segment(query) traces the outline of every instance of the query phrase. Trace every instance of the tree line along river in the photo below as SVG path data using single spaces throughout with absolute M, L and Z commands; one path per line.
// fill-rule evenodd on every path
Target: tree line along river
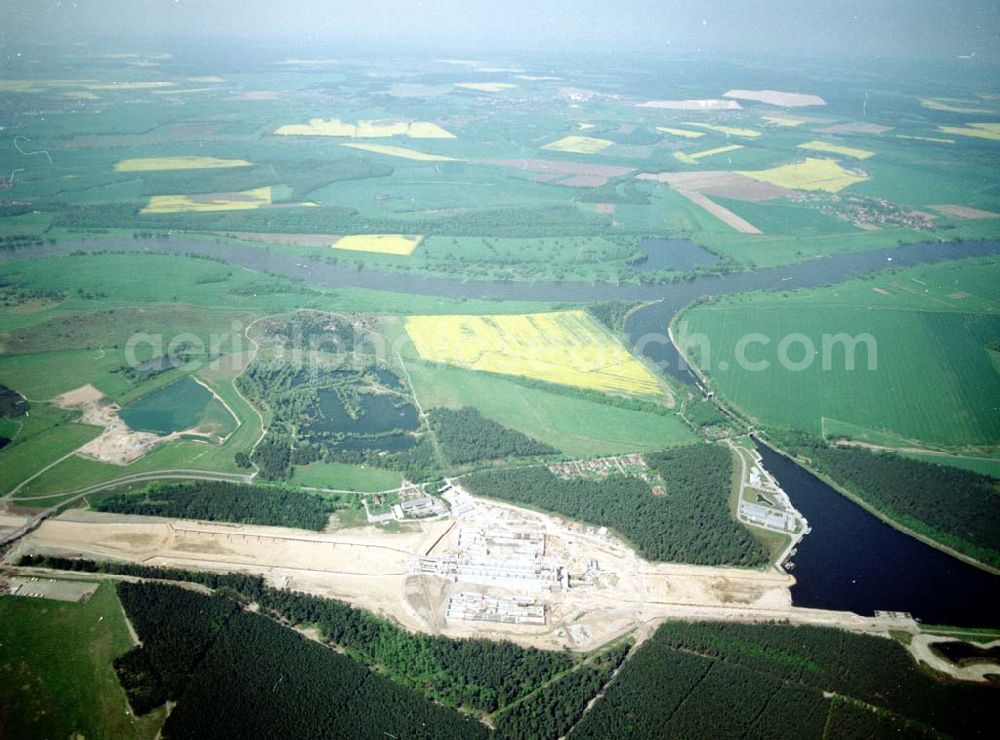
M 141 251 L 181 254 L 203 254 L 257 271 L 268 271 L 326 288 L 358 287 L 375 290 L 453 298 L 581 303 L 609 300 L 650 302 L 629 315 L 624 330 L 633 350 L 681 382 L 693 387 L 697 381 L 667 337 L 667 327 L 678 311 L 700 297 L 763 290 L 787 290 L 840 282 L 887 266 L 903 267 L 1000 253 L 1000 241 L 946 243 L 926 242 L 873 251 L 842 253 L 786 266 L 712 276 L 661 285 L 555 282 L 473 281 L 349 267 L 320 261 L 302 261 L 301 256 L 245 245 L 174 236 L 169 239 L 139 240 L 124 238 L 61 242 L 6 251 L 0 258 L 5 260 L 65 254 L 76 251 Z M 800 544 L 795 558 L 797 583 L 791 592 L 796 605 L 851 611 L 870 615 L 876 610 L 906 611 L 924 622 L 965 626 L 997 626 L 1000 622 L 1000 577 L 975 568 L 896 530 L 845 497 L 789 459 L 762 446 L 764 462 L 812 525 L 812 531 Z

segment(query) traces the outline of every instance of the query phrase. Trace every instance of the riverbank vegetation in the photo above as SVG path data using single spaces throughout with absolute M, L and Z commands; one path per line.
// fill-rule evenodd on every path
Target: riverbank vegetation
M 950 466 L 916 460 L 888 452 L 878 453 L 867 449 L 838 447 L 804 436 L 794 436 L 788 441 L 789 450 L 891 520 L 974 559 L 1000 569 L 1000 480 Z

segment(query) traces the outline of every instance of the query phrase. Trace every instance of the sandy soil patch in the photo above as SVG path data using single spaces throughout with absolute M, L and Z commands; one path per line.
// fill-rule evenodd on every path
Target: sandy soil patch
M 739 110 L 743 107 L 735 100 L 710 99 L 689 99 L 687 100 L 652 100 L 637 104 L 637 107 L 644 108 L 674 110 L 698 110 L 707 111 L 730 110 Z
M 931 205 L 929 207 L 946 215 L 965 220 L 1000 218 L 1000 214 L 980 209 L 959 205 Z
M 689 200 L 728 225 L 738 232 L 748 234 L 762 234 L 762 231 L 738 215 L 710 199 L 701 192 L 684 190 L 675 188 L 676 192 Z
M 103 427 L 104 432 L 78 449 L 76 453 L 99 461 L 120 465 L 127 465 L 142 457 L 172 437 L 163 437 L 150 433 L 131 430 L 119 416 L 120 406 L 109 399 L 93 386 L 89 384 L 65 393 L 53 400 L 53 405 L 61 408 L 81 411 L 81 423 Z
M 339 599 L 384 616 L 409 629 L 457 637 L 487 636 L 542 648 L 589 650 L 630 631 L 648 632 L 666 618 L 754 621 L 784 620 L 861 630 L 886 627 L 875 619 L 849 614 L 791 607 L 790 587 L 795 579 L 780 572 L 645 562 L 616 537 L 588 526 L 501 503 L 470 497 L 449 519 L 411 524 L 399 533 L 368 527 L 324 533 L 268 527 L 187 521 L 73 510 L 48 520 L 19 543 L 8 559 L 31 553 L 71 555 L 218 572 L 233 571 L 262 575 L 271 585 Z M 544 538 L 544 551 L 531 557 L 565 570 L 574 584 L 529 591 L 513 582 L 484 584 L 460 576 L 455 580 L 419 572 L 425 557 L 473 558 L 462 528 L 526 533 Z M 545 625 L 519 625 L 447 619 L 448 598 L 458 593 L 480 593 L 509 598 L 530 598 L 545 606 Z M 490 562 L 523 562 L 523 554 L 492 552 Z
M 975 663 L 963 666 L 957 665 L 934 653 L 931 648 L 932 644 L 950 642 L 961 642 L 959 639 L 928 634 L 915 635 L 907 647 L 918 663 L 923 663 L 937 671 L 959 680 L 977 682 L 989 682 L 987 675 L 1000 675 L 1000 663 L 994 662 Z M 991 648 L 1000 646 L 1000 639 L 988 643 L 977 645 L 983 648 Z
M 749 90 L 735 89 L 724 93 L 723 97 L 757 102 L 784 107 L 798 107 L 827 105 L 823 98 L 811 94 L 795 93 L 771 90 Z

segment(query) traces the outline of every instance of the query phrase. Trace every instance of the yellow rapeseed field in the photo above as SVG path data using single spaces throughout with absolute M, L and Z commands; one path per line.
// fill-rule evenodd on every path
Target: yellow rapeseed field
M 922 99 L 920 102 L 921 106 L 933 110 L 957 113 L 988 113 L 992 111 L 979 107 L 974 107 L 975 104 L 970 105 L 968 101 L 948 99 Z
M 271 186 L 238 192 L 190 195 L 160 195 L 151 197 L 146 207 L 141 210 L 143 214 L 190 212 L 198 212 L 254 209 L 271 203 Z
M 762 119 L 768 123 L 782 127 L 796 127 L 806 122 L 802 119 L 780 116 L 762 116 Z
M 684 125 L 702 128 L 731 136 L 746 138 L 756 138 L 760 136 L 760 132 L 750 129 L 740 128 L 725 126 L 692 122 L 684 122 Z
M 875 152 L 863 149 L 834 144 L 817 140 L 814 140 L 798 145 L 798 148 L 828 153 L 839 154 L 857 159 L 865 159 L 869 157 L 874 156 Z
M 986 139 L 991 140 L 1000 140 L 1000 123 L 972 123 L 965 126 L 939 126 L 938 131 L 945 133 Z
M 693 153 L 675 152 L 674 157 L 680 161 L 689 164 L 695 165 L 699 164 L 699 160 L 705 158 L 719 154 L 741 149 L 743 145 L 728 145 L 711 149 Z
M 666 127 L 658 127 L 655 129 L 660 132 L 682 137 L 687 138 L 698 138 L 706 135 L 702 132 L 690 131 L 689 130 Z
M 805 161 L 758 171 L 741 171 L 740 174 L 784 188 L 803 190 L 817 190 L 829 192 L 837 192 L 849 186 L 868 179 L 867 175 L 850 173 L 833 160 L 821 158 L 807 158 Z
M 896 134 L 896 138 L 911 140 L 952 144 L 956 143 L 954 139 L 950 139 L 937 137 L 931 137 L 912 135 Z
M 411 138 L 426 138 L 445 139 L 456 138 L 452 134 L 436 124 L 425 121 L 383 121 L 361 120 L 354 124 L 336 119 L 325 120 L 320 118 L 313 118 L 306 124 L 292 124 L 284 125 L 275 130 L 275 135 L 292 136 L 316 136 L 366 138 L 381 138 L 399 136 L 405 136 Z
M 377 144 L 355 143 L 344 143 L 340 146 L 414 160 L 425 161 L 455 161 L 454 158 L 441 155 L 436 155 L 396 146 Z
M 250 162 L 240 159 L 220 159 L 211 157 L 195 156 L 172 156 L 170 157 L 154 157 L 125 159 L 118 162 L 114 165 L 114 170 L 121 172 L 137 172 L 167 170 L 225 168 L 252 166 Z
M 599 152 L 612 145 L 612 141 L 593 137 L 570 135 L 541 147 L 549 150 L 585 154 L 591 154 Z
M 359 234 L 342 237 L 330 246 L 339 249 L 397 255 L 410 255 L 423 240 L 423 236 L 414 236 L 399 234 Z
M 657 379 L 590 315 L 580 309 L 560 312 L 511 315 L 414 316 L 406 318 L 405 327 L 422 359 L 476 370 L 530 378 L 553 383 L 606 392 L 634 395 L 655 395 L 662 392 Z
M 483 92 L 500 92 L 506 90 L 515 88 L 516 85 L 508 83 L 486 82 L 478 83 L 456 83 L 455 87 Z

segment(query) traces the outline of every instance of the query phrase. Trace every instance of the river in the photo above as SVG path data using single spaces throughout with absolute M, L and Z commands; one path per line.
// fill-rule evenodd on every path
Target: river
M 350 287 L 448 297 L 553 302 L 583 302 L 613 300 L 652 302 L 630 314 L 624 330 L 634 350 L 683 383 L 694 385 L 695 379 L 666 336 L 668 324 L 679 310 L 699 297 L 751 291 L 796 289 L 837 282 L 888 266 L 898 267 L 1000 253 L 1000 241 L 915 244 L 874 251 L 841 253 L 792 265 L 717 276 L 706 276 L 667 285 L 619 285 L 603 283 L 470 281 L 355 268 L 309 260 L 274 249 L 173 236 L 169 239 L 136 240 L 119 238 L 56 244 L 12 250 L 0 254 L 0 260 L 63 254 L 72 251 L 118 250 L 208 254 L 257 271 L 268 270 L 327 288 Z M 800 544 L 795 558 L 797 583 L 792 592 L 794 604 L 871 614 L 876 609 L 908 612 L 927 623 L 1000 626 L 998 611 L 999 578 L 966 564 L 893 529 L 786 458 L 765 448 L 761 450 L 765 464 L 809 521 L 813 531 Z
M 809 521 L 812 531 L 801 542 L 793 559 L 796 584 L 792 589 L 793 603 L 798 606 L 851 611 L 870 616 L 875 610 L 904 611 L 929 624 L 994 627 L 1000 626 L 1000 577 L 969 565 L 891 527 L 789 459 L 762 445 L 757 445 L 765 467 L 778 481 L 794 505 Z

